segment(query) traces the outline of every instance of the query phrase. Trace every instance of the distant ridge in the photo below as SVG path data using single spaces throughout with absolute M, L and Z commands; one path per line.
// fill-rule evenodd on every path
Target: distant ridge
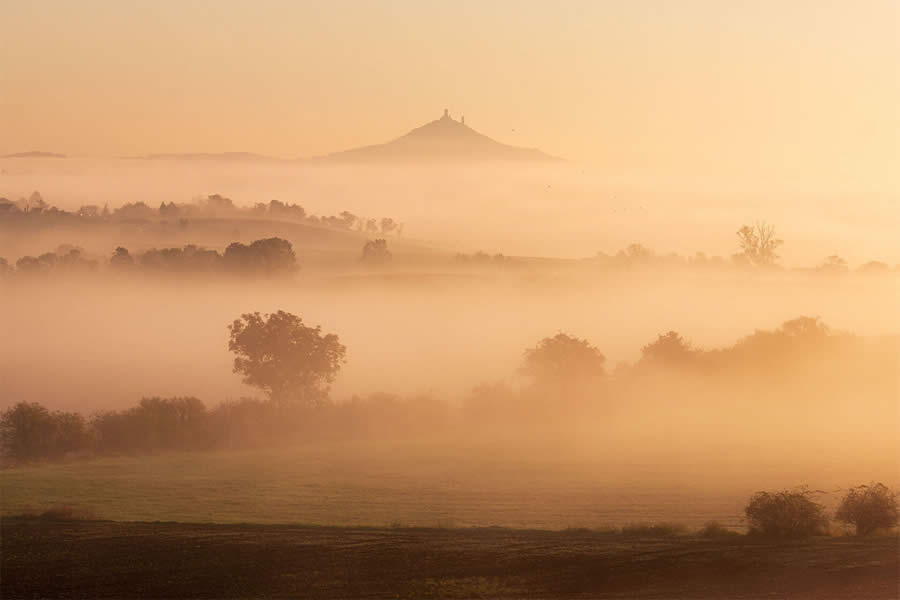
M 16 153 L 4 155 L 0 158 L 66 158 L 66 155 L 57 153 L 38 151 L 31 151 L 27 152 Z
M 133 158 L 147 160 L 196 160 L 219 161 L 252 162 L 283 162 L 285 159 L 245 152 L 225 152 L 221 153 L 178 153 L 152 154 L 134 157 Z
M 467 126 L 464 117 L 457 121 L 450 116 L 449 111 L 445 109 L 442 117 L 414 129 L 400 137 L 385 143 L 350 149 L 307 159 L 287 159 L 246 152 L 198 153 L 162 153 L 123 157 L 130 160 L 217 161 L 252 163 L 283 163 L 287 162 L 311 164 L 352 163 L 398 164 L 411 163 L 532 161 L 537 162 L 560 161 L 564 159 L 549 155 L 536 148 L 518 147 L 501 143 Z M 67 158 L 62 154 L 33 151 L 6 155 L 0 158 Z
M 558 161 L 562 159 L 548 155 L 537 149 L 511 146 L 496 141 L 466 125 L 464 116 L 458 121 L 451 117 L 446 109 L 442 117 L 417 128 L 390 142 L 351 149 L 311 159 L 319 163 L 389 163 L 459 161 Z

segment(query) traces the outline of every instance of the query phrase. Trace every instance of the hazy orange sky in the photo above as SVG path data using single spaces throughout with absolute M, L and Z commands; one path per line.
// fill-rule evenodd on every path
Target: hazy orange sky
M 39 149 L 70 154 L 112 156 L 164 152 L 246 151 L 288 157 L 302 157 L 390 139 L 449 110 L 475 128 L 502 141 L 609 168 L 666 172 L 764 174 L 804 179 L 835 178 L 896 191 L 900 118 L 900 33 L 898 2 L 635 1 L 607 2 L 452 1 L 208 2 L 78 0 L 73 2 L 0 2 L 0 154 Z

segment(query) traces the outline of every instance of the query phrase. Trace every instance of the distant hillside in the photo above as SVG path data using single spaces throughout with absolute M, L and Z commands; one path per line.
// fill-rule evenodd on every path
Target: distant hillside
M 0 158 L 66 158 L 66 155 L 62 154 L 39 151 L 31 151 L 27 152 L 16 153 L 4 155 Z
M 312 164 L 343 163 L 366 163 L 455 162 L 522 161 L 545 162 L 562 160 L 534 148 L 517 147 L 501 143 L 467 126 L 464 118 L 457 121 L 445 110 L 442 117 L 419 127 L 398 138 L 386 143 L 355 148 L 309 159 L 298 159 L 290 162 Z M 159 160 L 258 163 L 270 163 L 289 162 L 286 159 L 246 152 L 224 152 L 220 153 L 164 153 L 127 157 L 139 160 Z M 7 155 L 2 158 L 64 158 L 64 155 L 45 152 L 26 152 Z
M 361 147 L 314 158 L 312 162 L 327 163 L 376 163 L 442 161 L 555 161 L 560 159 L 546 154 L 537 149 L 516 147 L 501 143 L 467 126 L 463 117 L 460 121 L 452 119 L 446 109 L 443 116 L 411 131 L 403 136 L 387 143 Z
M 254 162 L 279 162 L 283 160 L 279 158 L 245 152 L 224 152 L 222 153 L 181 153 L 153 154 L 136 157 L 135 158 L 150 160 L 190 160 L 213 161 Z

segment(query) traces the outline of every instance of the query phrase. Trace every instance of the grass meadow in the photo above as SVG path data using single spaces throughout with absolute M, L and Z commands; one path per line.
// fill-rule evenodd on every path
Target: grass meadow
M 66 504 L 97 518 L 114 520 L 237 523 L 287 523 L 352 526 L 441 527 L 495 526 L 546 529 L 621 527 L 630 523 L 676 522 L 694 529 L 713 519 L 734 530 L 743 530 L 743 507 L 752 489 L 693 483 L 690 477 L 650 471 L 637 466 L 613 468 L 584 458 L 527 458 L 497 449 L 488 452 L 482 447 L 439 447 L 432 443 L 365 443 L 323 444 L 289 448 L 209 453 L 172 453 L 150 456 L 105 458 L 0 469 L 0 487 L 3 491 L 2 514 L 7 516 Z

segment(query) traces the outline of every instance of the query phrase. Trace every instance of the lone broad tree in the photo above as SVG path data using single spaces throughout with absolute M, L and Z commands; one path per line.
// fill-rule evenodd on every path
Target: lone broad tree
M 328 396 L 329 385 L 334 379 L 344 361 L 346 350 L 335 334 L 322 334 L 320 327 L 309 327 L 304 325 L 300 317 L 283 311 L 262 316 L 257 312 L 243 315 L 229 326 L 230 336 L 228 347 L 235 355 L 232 371 L 243 375 L 243 382 L 261 389 L 275 402 L 317 405 L 325 402 Z

